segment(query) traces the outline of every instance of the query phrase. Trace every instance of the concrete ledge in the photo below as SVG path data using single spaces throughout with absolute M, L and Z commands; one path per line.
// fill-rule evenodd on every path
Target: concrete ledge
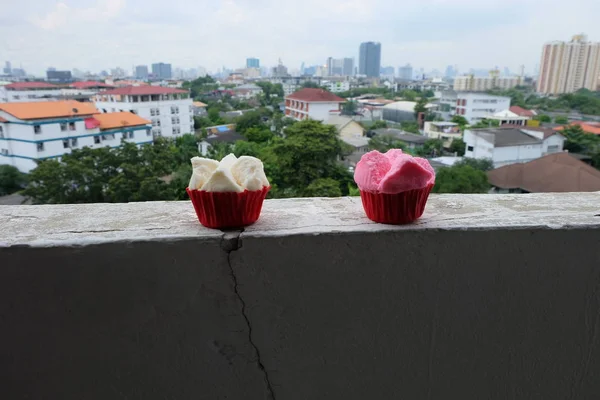
M 200 227 L 189 202 L 39 206 L 0 206 L 0 362 L 2 398 L 131 399 L 443 399 L 596 399 L 600 388 L 600 193 L 531 195 L 433 195 L 423 218 L 413 225 L 400 227 L 375 224 L 364 217 L 359 198 L 267 200 L 260 222 L 242 231 L 224 232 Z

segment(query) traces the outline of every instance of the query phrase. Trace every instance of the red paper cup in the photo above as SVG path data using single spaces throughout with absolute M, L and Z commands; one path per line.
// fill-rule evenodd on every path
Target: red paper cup
M 375 222 L 386 224 L 408 224 L 418 219 L 423 214 L 429 194 L 434 185 L 432 184 L 420 189 L 407 191 L 396 194 L 387 194 L 364 191 L 360 191 L 363 207 L 368 218 Z
M 199 222 L 206 227 L 218 229 L 227 228 L 238 228 L 250 225 L 257 221 L 260 215 L 263 202 L 270 188 L 270 186 L 257 191 L 250 191 L 246 190 L 242 193 L 232 192 L 210 192 L 185 188 L 191 200 L 197 215 Z

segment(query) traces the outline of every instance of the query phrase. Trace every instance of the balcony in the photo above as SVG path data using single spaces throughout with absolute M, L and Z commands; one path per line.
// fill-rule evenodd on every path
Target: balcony
M 223 232 L 200 227 L 189 202 L 31 206 L 0 206 L 0 365 L 3 398 L 96 399 L 431 399 L 593 399 L 600 390 L 600 202 L 599 193 L 524 195 L 438 195 L 431 198 L 423 218 L 413 225 L 400 227 L 373 224 L 363 216 L 359 198 L 268 200 L 258 223 L 242 231 Z

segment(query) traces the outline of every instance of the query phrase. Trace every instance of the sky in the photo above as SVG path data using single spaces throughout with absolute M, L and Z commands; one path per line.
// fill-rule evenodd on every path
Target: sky
M 410 63 L 416 68 L 445 70 L 447 65 L 457 65 L 464 73 L 470 68 L 508 67 L 516 72 L 522 63 L 531 72 L 539 62 L 542 44 L 555 40 L 569 40 L 573 34 L 584 32 L 593 41 L 600 41 L 600 0 L 340 0 L 178 0 L 174 1 L 156 0 L 0 0 L 0 62 L 11 61 L 14 67 L 21 65 L 30 73 L 41 74 L 50 66 L 60 69 L 80 69 L 94 72 L 119 66 L 128 71 L 135 65 L 163 62 L 172 63 L 174 67 L 195 68 L 202 66 L 213 72 L 222 67 L 235 68 L 244 67 L 246 57 L 258 57 L 263 65 L 274 66 L 280 58 L 289 69 L 298 69 L 303 61 L 307 65 L 324 64 L 327 57 L 358 57 L 359 43 L 366 41 L 377 41 L 382 43 L 382 65 L 398 66 Z

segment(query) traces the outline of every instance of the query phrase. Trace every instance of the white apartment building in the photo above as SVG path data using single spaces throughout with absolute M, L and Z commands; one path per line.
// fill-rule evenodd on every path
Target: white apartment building
M 326 80 L 328 81 L 322 81 L 320 85 L 324 87 L 328 90 L 333 93 L 345 92 L 350 90 L 350 82 L 348 81 L 332 81 Z
M 543 94 L 554 95 L 565 93 L 572 93 L 580 89 L 585 88 L 593 91 L 597 89 L 598 79 L 600 75 L 600 43 L 588 43 L 586 35 L 575 35 L 570 42 L 553 42 L 545 44 L 542 51 L 540 66 L 540 72 L 537 85 L 538 92 Z
M 330 92 L 323 89 L 311 88 L 305 88 L 285 97 L 285 115 L 296 120 L 302 120 L 311 119 L 321 121 L 328 120 L 331 112 L 341 110 L 341 106 L 346 100 Z
M 492 115 L 510 108 L 510 97 L 498 96 L 483 93 L 463 92 L 442 92 L 442 95 L 438 103 L 439 105 L 437 113 L 442 119 L 449 119 L 455 115 L 460 115 L 467 119 L 470 124 L 475 124 Z
M 188 91 L 184 90 L 154 86 L 129 86 L 97 93 L 94 98 L 95 104 L 99 111 L 105 113 L 109 112 L 126 111 L 131 112 L 151 121 L 153 137 L 171 137 L 194 132 L 193 103 Z
M 493 73 L 488 77 L 476 77 L 472 75 L 460 76 L 455 78 L 453 87 L 455 91 L 468 91 L 479 92 L 486 91 L 497 88 L 507 90 L 524 84 L 524 77 L 500 77 Z
M 85 147 L 98 148 L 107 146 L 120 147 L 122 138 L 140 144 L 153 142 L 149 121 L 129 112 L 121 112 L 98 114 L 98 110 L 90 103 L 71 101 L 0 103 L 0 164 L 11 165 L 26 173 L 35 168 L 39 160 L 59 158 L 75 149 Z
M 564 137 L 551 129 L 534 129 L 514 127 L 501 127 L 499 128 L 465 130 L 463 139 L 466 145 L 465 157 L 481 159 L 486 158 L 492 160 L 495 168 L 511 164 L 528 162 L 546 155 L 563 151 Z
M 1 86 L 0 87 L 0 102 L 22 102 L 47 101 L 52 98 L 59 97 L 61 94 L 61 87 L 44 82 L 17 82 Z

